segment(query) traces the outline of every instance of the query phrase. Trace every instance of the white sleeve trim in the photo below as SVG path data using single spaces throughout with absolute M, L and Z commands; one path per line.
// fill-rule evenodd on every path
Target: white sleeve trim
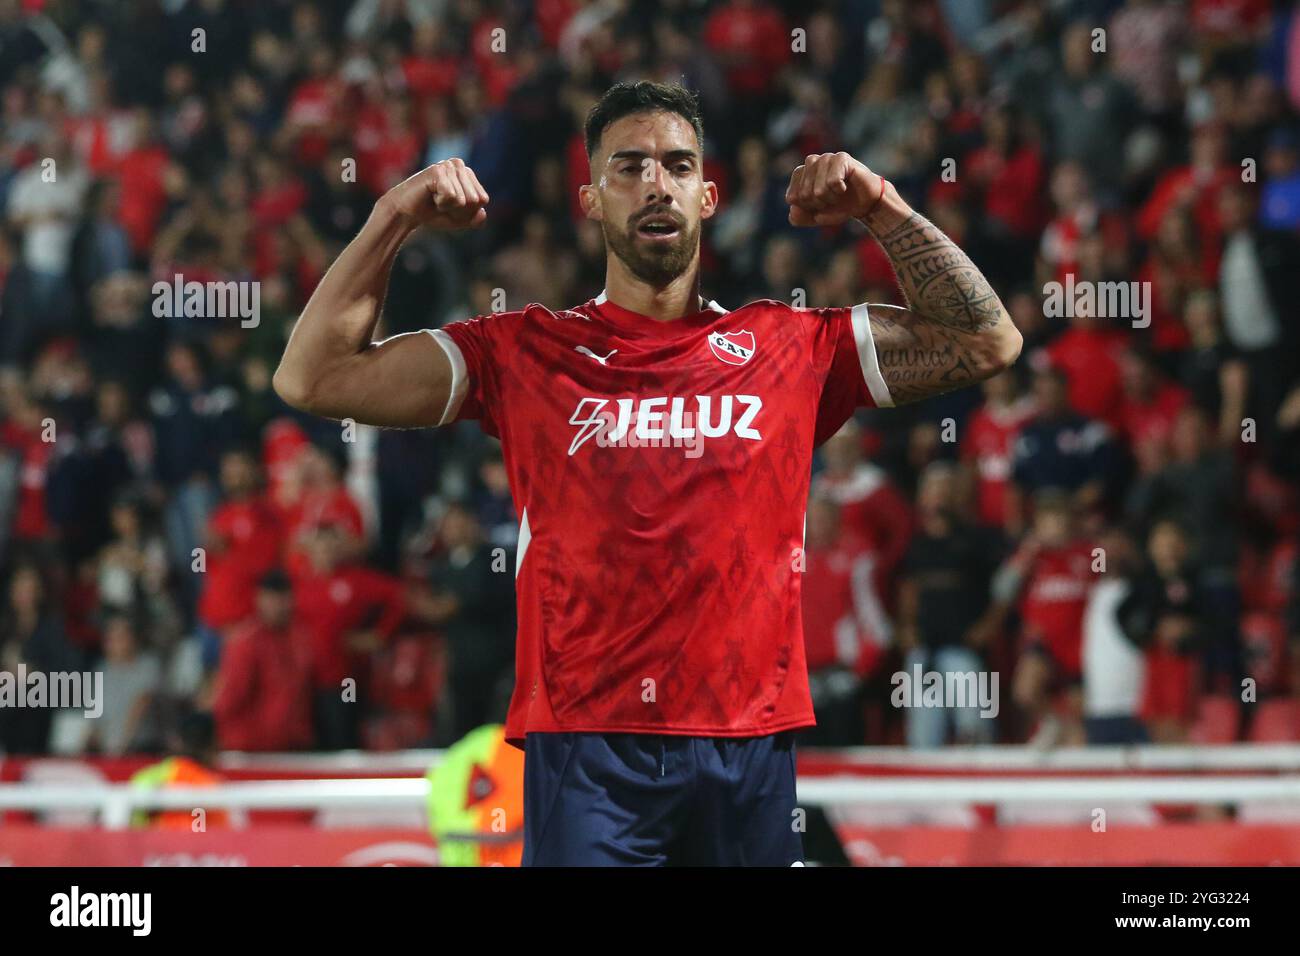
M 454 419 L 460 408 L 468 391 L 468 373 L 463 354 L 453 338 L 441 329 L 425 329 L 445 352 L 450 362 L 452 373 L 452 381 L 447 403 L 438 425 L 442 426 Z
M 866 385 L 877 407 L 894 407 L 892 397 L 881 373 L 870 325 L 868 313 L 868 305 L 864 303 L 853 306 L 851 312 L 851 322 L 860 364 Z

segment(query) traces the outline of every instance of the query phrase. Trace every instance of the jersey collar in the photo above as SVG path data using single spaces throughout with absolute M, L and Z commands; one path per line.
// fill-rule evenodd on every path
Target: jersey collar
M 720 316 L 729 312 L 713 300 L 708 300 L 705 308 L 675 320 L 659 320 L 627 309 L 614 303 L 608 299 L 606 290 L 602 290 L 589 304 L 593 311 L 610 324 L 625 332 L 667 338 L 673 338 L 686 331 L 693 331 L 710 326 Z

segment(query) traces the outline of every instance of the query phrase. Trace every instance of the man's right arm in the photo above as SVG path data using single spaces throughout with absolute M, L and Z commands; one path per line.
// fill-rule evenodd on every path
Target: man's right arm
M 477 227 L 485 220 L 488 197 L 472 171 L 460 159 L 450 159 L 430 167 L 394 187 L 378 201 L 363 228 L 324 275 L 296 323 L 273 381 L 274 389 L 290 406 L 319 416 L 385 427 L 428 427 L 441 423 L 451 391 L 453 375 L 450 359 L 431 336 L 420 332 L 406 333 L 375 342 L 373 337 L 381 312 L 391 266 L 403 242 L 419 227 L 451 230 Z

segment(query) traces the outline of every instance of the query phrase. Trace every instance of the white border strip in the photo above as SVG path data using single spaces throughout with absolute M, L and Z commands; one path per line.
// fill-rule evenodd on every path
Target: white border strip
M 468 391 L 468 374 L 463 354 L 453 338 L 441 329 L 427 329 L 425 331 L 441 346 L 450 361 L 452 372 L 452 382 L 444 412 L 438 423 L 440 427 L 454 419 L 460 408 Z
M 853 306 L 851 312 L 852 327 L 860 364 L 867 387 L 877 408 L 894 407 L 892 397 L 881 373 L 869 321 L 868 305 L 864 303 Z
M 517 579 L 532 536 L 528 518 L 527 508 L 525 507 L 522 513 L 516 550 L 516 559 L 515 578 Z

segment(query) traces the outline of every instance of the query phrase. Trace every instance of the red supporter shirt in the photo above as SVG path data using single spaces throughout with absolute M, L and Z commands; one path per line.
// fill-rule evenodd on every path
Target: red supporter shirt
M 1009 407 L 997 408 L 985 403 L 970 417 L 965 441 L 960 446 L 961 458 L 973 466 L 976 473 L 976 497 L 977 519 L 983 526 L 1000 528 L 1005 525 L 1007 490 L 1012 471 L 1014 446 L 1021 429 L 1034 416 L 1034 405 L 1029 400 L 1022 400 Z
M 402 61 L 401 68 L 408 90 L 422 103 L 427 100 L 451 95 L 455 90 L 462 64 L 458 59 L 450 57 L 436 59 L 408 56 Z
M 254 620 L 232 635 L 223 649 L 213 710 L 219 743 L 222 749 L 253 751 L 279 751 L 305 748 L 312 744 L 312 711 L 310 666 L 306 643 L 296 633 L 271 629 Z
M 1070 327 L 1046 349 L 1052 365 L 1063 369 L 1068 379 L 1069 404 L 1077 412 L 1087 417 L 1099 420 L 1117 429 L 1121 427 L 1120 408 L 1122 400 L 1121 371 L 1115 356 L 1124 343 L 1123 333 L 1106 329 Z
M 46 509 L 46 487 L 49 462 L 55 446 L 53 442 L 42 441 L 40 429 L 29 431 L 14 421 L 8 421 L 0 425 L 0 444 L 17 452 L 20 457 L 18 486 L 12 532 L 15 538 L 22 540 L 35 540 L 47 537 L 53 531 Z
M 877 553 L 882 574 L 887 578 L 893 574 L 908 548 L 912 531 L 912 514 L 908 501 L 893 485 L 884 471 L 876 465 L 864 462 L 859 464 L 851 475 L 845 478 L 835 478 L 824 472 L 815 478 L 814 489 L 836 502 L 841 507 L 841 522 Z
M 763 299 L 729 313 L 716 304 L 674 321 L 660 322 L 608 302 L 603 294 L 574 309 L 553 312 L 539 305 L 459 322 L 431 332 L 453 363 L 453 389 L 442 421 L 474 419 L 500 440 L 521 527 L 516 572 L 518 617 L 516 685 L 506 725 L 511 742 L 537 731 L 635 732 L 744 737 L 814 725 L 804 654 L 796 550 L 801 548 L 814 440 L 836 431 L 858 405 L 892 405 L 877 364 L 865 308 L 800 309 Z
M 286 569 L 293 578 L 309 573 L 308 559 L 298 540 L 304 531 L 317 527 L 326 526 L 340 529 L 350 537 L 359 538 L 363 535 L 364 523 L 360 508 L 344 485 L 338 485 L 331 488 L 305 490 L 296 503 L 282 510 L 283 518 L 289 550 L 286 560 Z
M 802 619 L 808 668 L 813 671 L 837 665 L 847 667 L 864 677 L 873 671 L 890 640 L 890 625 L 882 602 L 878 559 L 864 543 L 849 534 L 843 534 L 829 549 L 809 549 L 806 555 L 806 568 L 802 585 Z
M 1191 721 L 1195 713 L 1196 695 L 1195 691 L 1198 675 L 1195 659 L 1190 655 L 1177 652 L 1157 644 L 1145 650 L 1146 665 L 1140 715 L 1144 721 L 1163 720 Z
M 1020 608 L 1026 637 L 1049 651 L 1065 677 L 1078 677 L 1081 673 L 1082 622 L 1088 595 L 1094 576 L 1091 570 L 1091 546 L 1085 543 L 1076 543 L 1062 548 L 1044 549 L 1037 555 L 1029 569 Z
M 283 542 L 283 532 L 278 515 L 267 499 L 258 497 L 242 501 L 226 502 L 217 508 L 209 522 L 210 531 L 225 542 L 223 547 L 210 549 L 207 558 L 206 573 L 198 610 L 201 619 L 209 628 L 220 629 L 238 623 L 253 613 L 257 583 L 261 576 L 279 564 Z
M 1038 151 L 1029 147 L 1023 147 L 1006 157 L 992 148 L 986 147 L 974 151 L 967 161 L 967 167 L 974 179 L 982 184 L 984 210 L 989 219 L 1001 224 L 1013 235 L 1023 238 L 1036 238 L 1043 225 L 1044 214 L 1040 200 L 1044 178 L 1043 160 Z
M 168 202 L 164 180 L 166 169 L 171 160 L 166 150 L 158 146 L 145 146 L 128 152 L 116 166 L 114 173 L 120 185 L 120 206 L 117 218 L 129 236 L 133 252 L 143 253 L 149 250 L 156 234 L 157 226 Z
M 372 628 L 385 638 L 391 637 L 405 616 L 404 588 L 397 578 L 357 565 L 348 565 L 324 574 L 307 571 L 294 580 L 295 620 L 300 624 L 309 644 L 312 677 L 316 688 L 339 688 L 343 679 L 363 677 L 367 665 L 363 655 L 351 653 L 346 644 L 346 637 L 352 631 Z
M 769 89 L 780 68 L 791 56 L 789 31 L 780 12 L 766 4 L 760 3 L 747 8 L 731 4 L 716 9 L 704 26 L 704 42 L 723 62 L 728 84 L 733 92 L 742 95 L 762 95 Z
M 1121 406 L 1121 433 L 1131 449 L 1149 441 L 1167 442 L 1172 432 L 1173 426 L 1179 414 L 1189 403 L 1189 394 L 1186 389 L 1171 382 L 1164 382 L 1158 386 L 1148 402 L 1125 396 Z

